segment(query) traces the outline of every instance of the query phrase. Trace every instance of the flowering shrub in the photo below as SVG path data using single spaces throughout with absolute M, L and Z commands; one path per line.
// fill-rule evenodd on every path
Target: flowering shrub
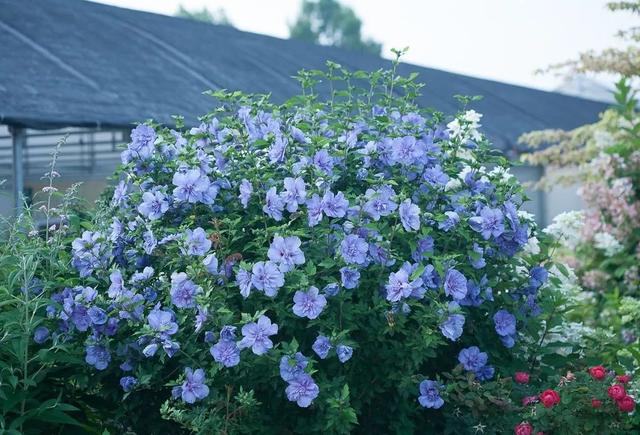
M 629 375 L 618 375 L 602 366 L 593 366 L 587 371 L 583 370 L 575 373 L 569 371 L 565 376 L 547 379 L 547 381 L 555 380 L 557 384 L 540 392 L 536 389 L 540 382 L 529 384 L 529 377 L 515 376 L 516 385 L 512 395 L 515 400 L 520 400 L 523 407 L 523 421 L 515 426 L 514 433 L 521 435 L 540 433 L 571 433 L 580 434 L 587 433 L 610 434 L 628 433 L 633 427 L 637 428 L 627 414 L 635 411 L 635 401 L 627 392 L 632 389 L 637 390 L 637 386 Z
M 497 369 L 539 364 L 541 316 L 552 305 L 545 297 L 547 245 L 544 235 L 539 239 L 531 216 L 519 210 L 526 197 L 520 184 L 508 173 L 508 164 L 479 132 L 481 115 L 468 109 L 453 117 L 417 108 L 413 100 L 421 86 L 394 72 L 352 73 L 330 62 L 327 72 L 301 72 L 303 95 L 276 106 L 264 96 L 249 96 L 236 92 L 214 92 L 221 106 L 203 117 L 200 127 L 174 130 L 148 122 L 133 130 L 114 189 L 92 226 L 73 242 L 72 255 L 78 278 L 55 294 L 47 313 L 57 322 L 56 333 L 85 343 L 85 361 L 94 372 L 93 381 L 104 397 L 125 397 L 118 421 L 122 428 L 147 424 L 146 416 L 132 410 L 159 408 L 163 418 L 199 433 L 276 432 L 288 427 L 292 432 L 411 432 L 424 425 L 443 429 L 443 416 L 460 412 L 446 402 L 455 395 L 457 378 L 444 379 L 448 370 L 474 385 L 497 378 Z M 323 79 L 330 87 L 327 101 L 313 92 Z

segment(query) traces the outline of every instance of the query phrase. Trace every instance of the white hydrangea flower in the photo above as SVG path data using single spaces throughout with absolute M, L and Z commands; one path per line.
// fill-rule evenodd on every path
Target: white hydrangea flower
M 608 233 L 604 232 L 599 232 L 594 235 L 594 244 L 596 248 L 603 250 L 607 257 L 611 257 L 617 254 L 623 250 L 623 245 L 612 235 Z
M 574 249 L 578 244 L 582 242 L 582 237 L 581 232 L 584 225 L 584 213 L 581 211 L 569 211 L 557 215 L 549 226 L 542 231 L 554 237 L 570 249 Z

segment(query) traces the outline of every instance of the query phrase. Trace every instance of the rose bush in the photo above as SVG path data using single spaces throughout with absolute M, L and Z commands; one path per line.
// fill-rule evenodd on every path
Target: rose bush
M 300 72 L 303 95 L 276 106 L 265 96 L 220 91 L 212 93 L 220 105 L 187 131 L 178 117 L 176 130 L 149 122 L 135 127 L 116 176 L 116 184 L 91 226 L 73 242 L 72 257 L 79 276 L 62 284 L 47 309 L 56 338 L 85 344 L 85 360 L 92 373 L 85 386 L 102 400 L 101 424 L 123 430 L 185 430 L 202 433 L 348 431 L 411 433 L 425 426 L 459 433 L 494 416 L 493 431 L 514 426 L 518 417 L 503 388 L 500 372 L 549 367 L 560 356 L 545 348 L 548 329 L 559 323 L 564 297 L 554 290 L 560 278 L 549 278 L 548 237 L 538 233 L 531 215 L 519 210 L 526 199 L 522 186 L 509 174 L 507 161 L 497 153 L 479 131 L 481 115 L 466 108 L 454 117 L 418 108 L 413 101 L 421 86 L 393 71 L 350 72 L 330 62 L 327 71 Z M 329 97 L 323 101 L 313 89 L 324 86 Z M 461 407 L 472 411 L 462 416 Z

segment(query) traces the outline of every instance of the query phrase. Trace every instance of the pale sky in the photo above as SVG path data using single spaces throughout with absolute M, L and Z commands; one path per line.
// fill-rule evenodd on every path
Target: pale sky
M 410 63 L 517 84 L 551 90 L 560 85 L 561 79 L 550 74 L 535 75 L 537 69 L 572 58 L 582 51 L 621 45 L 614 35 L 618 30 L 637 25 L 637 20 L 627 13 L 612 13 L 605 9 L 606 0 L 341 0 L 352 8 L 363 21 L 363 34 L 383 43 L 386 57 L 390 48 L 411 47 L 405 59 Z M 300 0 L 94 0 L 102 3 L 170 15 L 175 12 L 181 3 L 188 10 L 207 8 L 212 11 L 223 8 L 234 25 L 241 30 L 288 38 L 287 24 L 293 22 L 300 8 Z

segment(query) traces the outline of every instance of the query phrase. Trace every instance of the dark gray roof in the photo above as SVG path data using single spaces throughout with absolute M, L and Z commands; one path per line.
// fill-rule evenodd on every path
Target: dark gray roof
M 299 69 L 323 68 L 325 60 L 333 60 L 351 69 L 373 70 L 389 66 L 389 62 L 375 56 L 239 31 L 232 28 L 114 7 L 80 0 L 0 0 L 0 123 L 21 125 L 33 128 L 68 126 L 123 126 L 150 118 L 170 124 L 172 114 L 183 114 L 190 124 L 212 107 L 212 100 L 201 92 L 208 89 L 238 89 L 249 92 L 271 92 L 275 100 L 283 100 L 299 92 L 299 85 L 291 78 Z M 499 148 L 512 150 L 518 136 L 523 132 L 544 128 L 571 128 L 594 121 L 606 106 L 601 103 L 412 65 L 401 65 L 400 73 L 419 72 L 419 80 L 427 83 L 420 101 L 422 105 L 450 113 L 458 109 L 454 94 L 485 96 L 472 106 L 485 115 L 484 130 Z

